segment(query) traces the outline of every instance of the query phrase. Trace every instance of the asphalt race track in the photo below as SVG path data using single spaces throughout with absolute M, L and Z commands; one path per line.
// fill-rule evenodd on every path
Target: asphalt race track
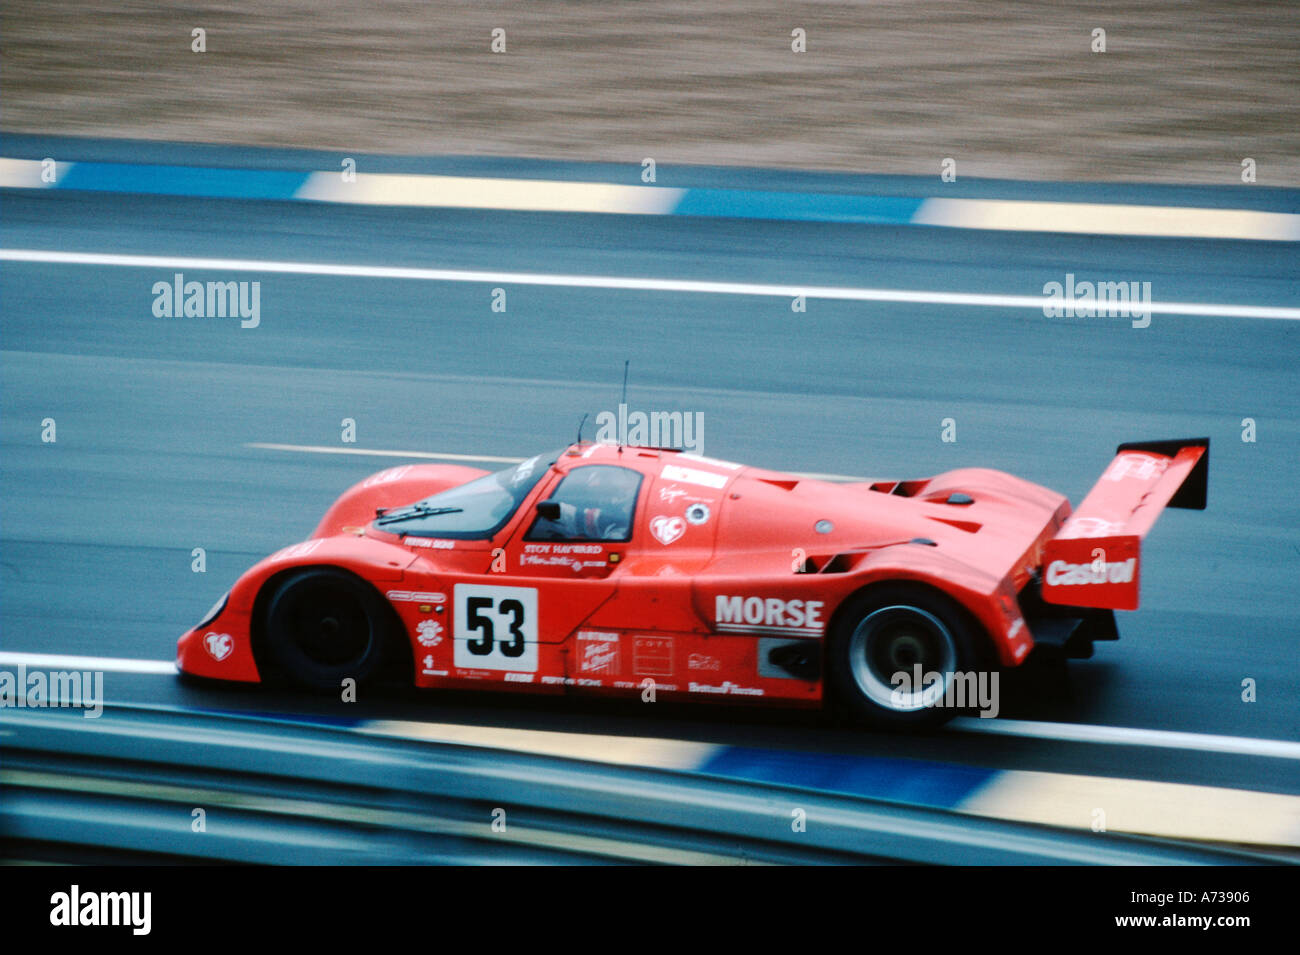
M 582 415 L 617 409 L 625 359 L 631 361 L 629 408 L 704 413 L 704 454 L 785 470 L 869 477 L 920 477 L 962 465 L 1003 468 L 1081 499 L 1122 440 L 1211 436 L 1209 510 L 1165 512 L 1144 546 L 1142 610 L 1120 615 L 1121 639 L 1085 661 L 1008 680 L 1002 718 L 1283 741 L 1300 739 L 1300 573 L 1300 324 L 1293 320 L 1155 315 L 1146 329 L 1125 318 L 1048 318 L 1030 309 L 809 299 L 804 314 L 774 295 L 260 272 L 240 273 L 5 260 L 0 263 L 3 380 L 0 646 L 6 651 L 168 661 L 177 640 L 249 564 L 306 536 L 339 491 L 401 458 L 342 452 L 381 451 L 519 458 L 572 441 Z M 390 208 L 248 200 L 4 190 L 2 249 L 890 289 L 1036 296 L 1067 274 L 1150 282 L 1157 301 L 1291 307 L 1300 302 L 1300 260 L 1295 243 L 1123 238 L 753 220 Z M 807 752 L 884 755 L 1300 793 L 1300 759 L 1182 746 L 1071 742 L 953 728 L 922 738 L 869 733 L 816 716 L 701 706 L 604 705 L 395 692 L 349 705 L 289 694 L 187 685 L 170 676 L 109 672 L 107 698 L 211 709 L 380 717 L 727 742 Z M 261 324 L 243 329 L 237 319 L 154 318 L 152 285 L 178 271 L 187 277 L 261 280 Z M 206 549 L 206 573 L 191 572 L 193 548 Z M 342 419 L 356 420 L 356 443 L 341 442 Z M 41 442 L 43 419 L 56 419 L 57 441 Z M 507 290 L 506 312 L 492 311 L 493 287 Z M 941 441 L 943 419 L 955 419 L 957 441 Z M 1242 702 L 1242 681 L 1255 681 L 1257 702 Z M 1256 441 L 1243 442 L 1243 418 L 1254 419 Z

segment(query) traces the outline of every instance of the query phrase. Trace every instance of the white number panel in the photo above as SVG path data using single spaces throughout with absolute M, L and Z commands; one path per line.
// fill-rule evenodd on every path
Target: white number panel
M 530 672 L 536 672 L 538 667 L 537 588 L 506 587 L 471 584 L 456 584 L 454 588 L 454 662 L 458 668 Z

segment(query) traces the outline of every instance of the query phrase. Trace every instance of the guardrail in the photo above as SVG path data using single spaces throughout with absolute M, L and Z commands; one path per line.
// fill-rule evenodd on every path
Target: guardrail
M 1228 864 L 1271 860 L 1251 854 L 1112 834 L 1098 835 L 970 817 L 935 809 L 671 771 L 618 766 L 476 746 L 374 736 L 352 728 L 141 706 L 114 706 L 92 721 L 73 711 L 8 709 L 0 722 L 0 852 L 5 858 L 70 861 L 184 861 L 293 864 L 648 863 Z

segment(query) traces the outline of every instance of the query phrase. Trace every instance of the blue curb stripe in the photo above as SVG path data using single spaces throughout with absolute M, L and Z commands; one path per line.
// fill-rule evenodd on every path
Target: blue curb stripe
M 807 221 L 905 225 L 911 222 L 925 200 L 919 198 L 830 194 L 748 191 L 720 189 L 688 189 L 673 211 L 674 215 Z
M 134 165 L 103 163 L 74 163 L 55 188 L 86 191 L 136 193 L 221 198 L 285 200 L 293 198 L 295 193 L 306 181 L 307 173 L 156 165 Z
M 309 172 L 93 162 L 61 164 L 57 181 L 49 182 L 41 161 L 0 157 L 0 188 L 28 188 L 263 200 L 307 201 L 381 206 L 702 217 L 876 225 L 937 227 L 1030 233 L 1055 232 L 1068 234 L 1300 242 L 1300 213 L 1212 205 L 1207 207 L 1129 203 L 930 196 L 922 197 L 710 188 L 676 188 L 597 181 L 523 179 L 416 174 L 362 173 L 345 182 L 339 172 Z
M 728 747 L 711 756 L 699 767 L 698 772 L 752 781 L 792 786 L 826 792 L 834 792 L 945 809 L 958 809 L 966 799 L 998 775 L 999 771 L 968 766 L 886 758 L 778 751 Z

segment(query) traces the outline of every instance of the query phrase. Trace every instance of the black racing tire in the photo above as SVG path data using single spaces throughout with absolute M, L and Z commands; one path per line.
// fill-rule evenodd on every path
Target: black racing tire
M 946 695 L 953 673 L 973 671 L 982 657 L 976 641 L 977 628 L 958 604 L 939 592 L 923 585 L 899 582 L 872 586 L 848 599 L 836 616 L 829 644 L 827 676 L 836 702 L 853 718 L 884 729 L 923 729 L 938 726 L 971 707 L 954 708 Z M 894 680 L 899 671 L 914 675 L 919 664 L 922 674 L 939 673 L 942 682 L 931 684 L 923 679 L 920 691 L 906 692 L 909 687 Z
M 292 573 L 279 581 L 266 603 L 263 631 L 267 651 L 281 673 L 293 684 L 319 691 L 338 691 L 346 678 L 354 679 L 358 687 L 371 681 L 390 657 L 394 644 L 391 609 L 371 586 L 348 572 L 331 568 L 309 568 Z

